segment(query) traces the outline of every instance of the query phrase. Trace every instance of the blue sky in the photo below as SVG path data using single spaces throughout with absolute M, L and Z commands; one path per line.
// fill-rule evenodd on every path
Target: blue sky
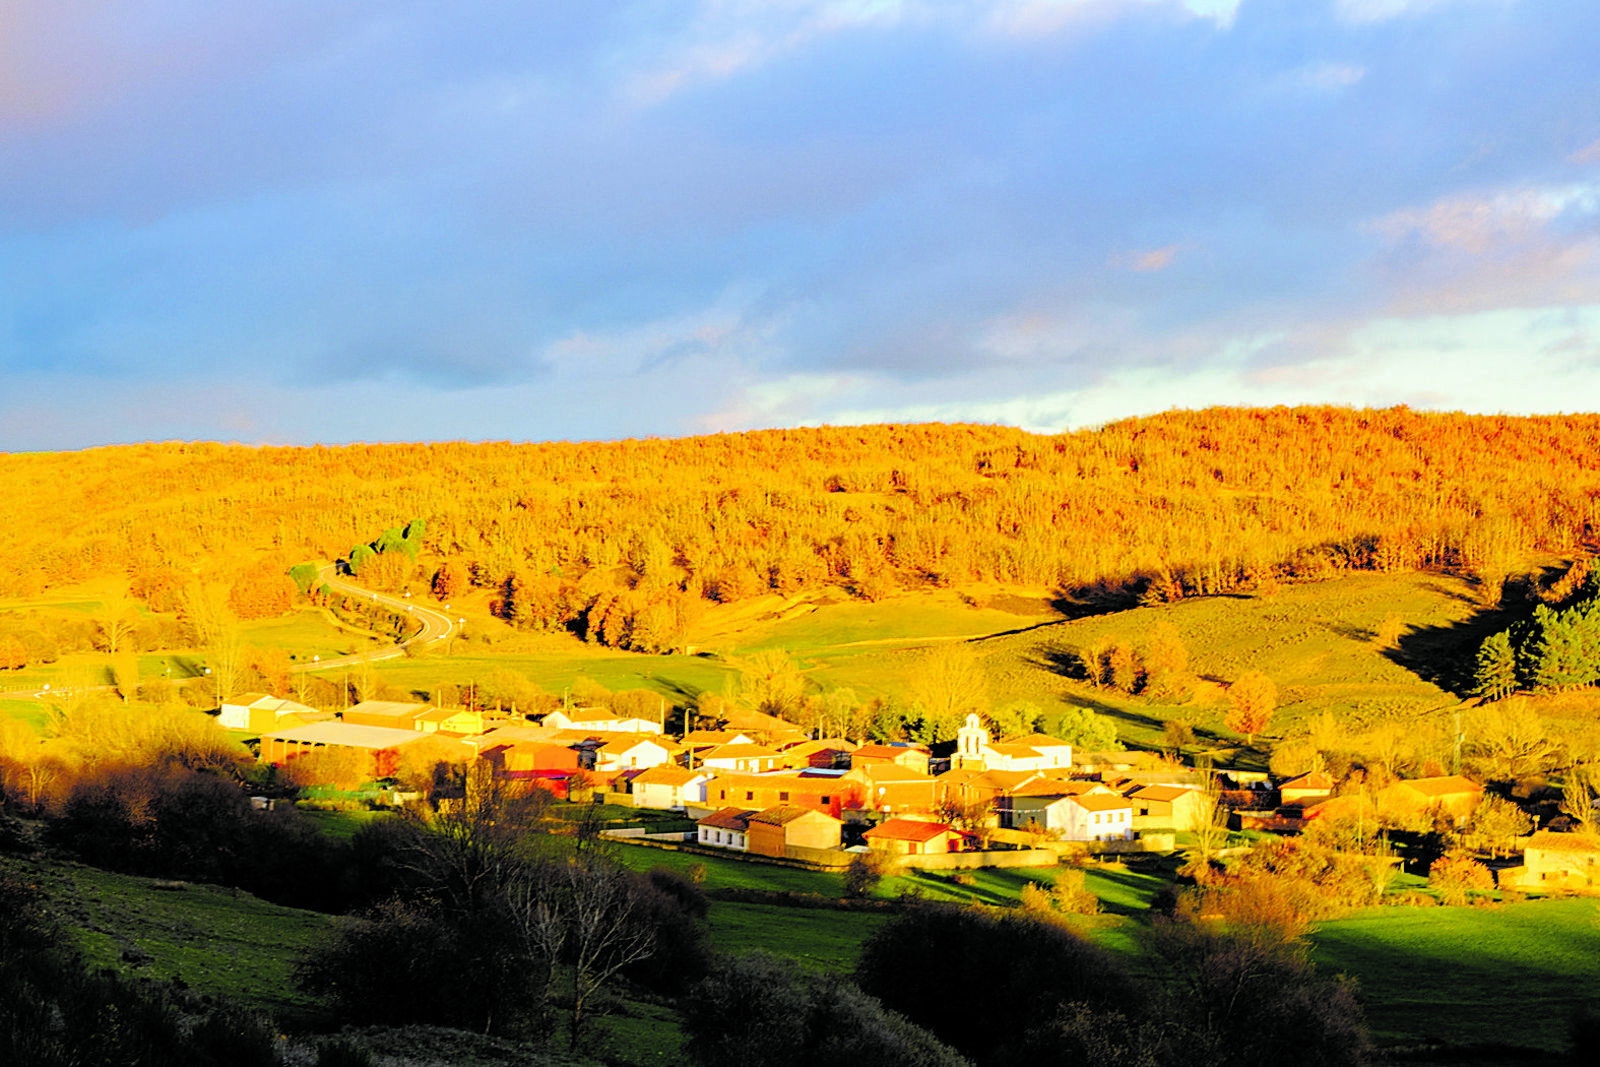
M 281 443 L 454 439 L 596 439 L 864 421 L 986 421 L 1051 432 L 1179 406 L 1322 403 L 1517 412 L 1596 410 L 1600 393 L 1600 5 L 1581 0 L 679 0 L 633 3 L 335 0 L 8 0 L 0 9 L 0 450 L 49 449 L 173 437 Z

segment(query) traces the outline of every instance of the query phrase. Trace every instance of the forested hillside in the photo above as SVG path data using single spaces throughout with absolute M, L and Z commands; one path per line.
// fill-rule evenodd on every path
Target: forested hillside
M 922 425 L 808 429 L 605 443 L 372 445 L 296 448 L 167 443 L 63 453 L 0 455 L 0 491 L 12 505 L 7 552 L 0 556 L 0 596 L 24 597 L 94 576 L 125 573 L 140 596 L 195 574 L 281 569 L 310 558 L 340 558 L 381 530 L 424 517 L 428 558 L 455 562 L 463 579 L 491 589 L 579 581 L 586 600 L 606 591 L 670 604 L 700 597 L 724 601 L 833 584 L 868 599 L 902 587 L 998 580 L 1054 587 L 1077 597 L 1127 594 L 1169 599 L 1283 577 L 1311 577 L 1351 568 L 1462 567 L 1495 584 L 1513 551 L 1568 548 L 1600 524 L 1600 415 L 1516 418 L 1326 408 L 1178 411 L 1053 437 L 987 425 Z

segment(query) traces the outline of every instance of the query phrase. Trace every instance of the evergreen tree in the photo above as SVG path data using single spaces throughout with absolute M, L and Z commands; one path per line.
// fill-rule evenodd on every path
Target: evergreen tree
M 1477 654 L 1474 693 L 1484 699 L 1499 700 L 1518 689 L 1518 681 L 1515 655 L 1509 631 L 1500 631 L 1485 639 Z

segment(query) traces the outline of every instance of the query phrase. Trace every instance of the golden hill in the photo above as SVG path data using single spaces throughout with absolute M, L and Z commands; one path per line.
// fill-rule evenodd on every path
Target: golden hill
M 929 424 L 805 429 L 605 443 L 364 445 L 296 448 L 170 443 L 0 457 L 0 491 L 11 504 L 9 550 L 0 557 L 0 596 L 22 597 L 96 576 L 208 572 L 342 556 L 387 528 L 424 516 L 429 556 L 462 562 L 479 585 L 500 586 L 511 574 L 589 576 L 590 585 L 660 587 L 724 600 L 837 583 L 866 598 L 900 587 L 998 580 L 1093 594 L 1140 591 L 1164 599 L 1223 590 L 1266 577 L 1443 564 L 1495 576 L 1511 554 L 1525 550 L 1562 551 L 1589 537 L 1600 516 L 1600 416 L 1507 417 L 1323 408 L 1182 410 L 1052 437 L 995 426 Z

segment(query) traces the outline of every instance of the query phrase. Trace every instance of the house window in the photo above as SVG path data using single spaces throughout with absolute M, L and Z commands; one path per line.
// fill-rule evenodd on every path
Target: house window
M 727 799 L 727 791 L 724 789 L 720 791 L 720 799 Z
M 789 800 L 789 793 L 786 791 L 779 791 L 779 798 L 780 802 L 785 802 Z
M 822 796 L 820 799 L 821 804 L 826 805 L 831 803 L 831 796 Z
M 746 801 L 753 800 L 753 791 L 746 791 Z

